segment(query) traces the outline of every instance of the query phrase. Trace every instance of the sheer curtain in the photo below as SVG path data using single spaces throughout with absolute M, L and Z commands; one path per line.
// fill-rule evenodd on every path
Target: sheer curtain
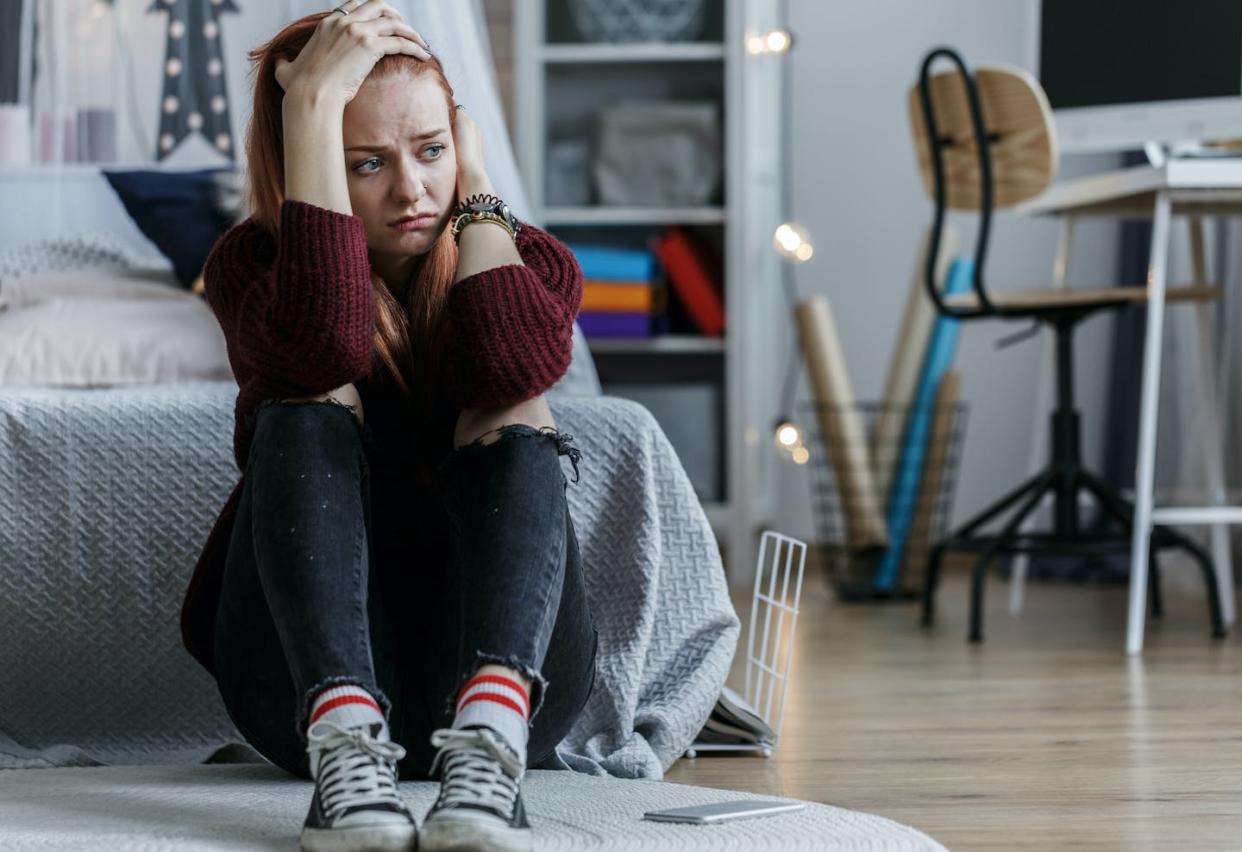
M 199 50 L 197 62 L 174 63 L 177 74 L 198 74 L 202 86 L 220 84 L 221 100 L 205 88 L 197 93 L 199 132 L 189 132 L 169 150 L 161 152 L 170 104 L 167 88 L 172 40 L 190 38 L 184 27 L 148 0 L 23 0 L 19 102 L 26 107 L 32 164 L 48 166 L 38 177 L 46 194 L 69 193 L 64 202 L 70 205 L 87 165 L 188 168 L 229 165 L 238 153 L 237 167 L 242 168 L 240 149 L 250 114 L 253 83 L 246 54 L 292 19 L 333 7 L 323 0 L 181 0 L 197 6 L 195 14 L 185 19 L 210 28 L 222 61 L 214 64 Z M 444 66 L 455 92 L 483 133 L 488 170 L 495 186 L 521 219 L 534 221 L 505 124 L 481 0 L 392 0 L 391 4 L 429 40 Z M 226 109 L 229 140 L 220 145 L 217 132 L 208 133 L 211 108 Z M 73 217 L 56 220 L 71 227 Z

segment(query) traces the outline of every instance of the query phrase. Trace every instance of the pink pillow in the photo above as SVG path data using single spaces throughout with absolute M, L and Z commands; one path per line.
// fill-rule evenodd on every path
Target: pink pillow
M 88 386 L 232 379 L 224 336 L 209 306 L 201 299 L 184 291 L 172 291 L 171 298 L 51 298 L 24 302 L 23 306 L 0 310 L 0 384 Z
M 35 273 L 0 280 L 0 310 L 17 307 L 52 298 L 83 297 L 94 298 L 182 298 L 186 298 L 186 291 L 180 288 L 171 270 L 129 268 L 122 266 L 91 267 Z

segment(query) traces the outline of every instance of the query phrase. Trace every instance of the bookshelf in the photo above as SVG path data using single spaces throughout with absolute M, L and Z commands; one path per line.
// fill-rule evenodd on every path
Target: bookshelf
M 706 0 L 705 28 L 698 40 L 676 43 L 595 43 L 582 38 L 569 13 L 569 0 L 532 0 L 512 5 L 512 109 L 515 149 L 531 203 L 541 225 L 569 243 L 646 249 L 650 236 L 669 226 L 683 226 L 719 250 L 723 269 L 726 330 L 721 338 L 699 335 L 682 311 L 680 324 L 661 336 L 631 339 L 587 338 L 606 394 L 632 397 L 652 410 L 687 468 L 720 545 L 731 583 L 748 582 L 754 564 L 759 530 L 780 524 L 774 516 L 776 465 L 782 462 L 772 440 L 783 368 L 794 329 L 783 305 L 779 263 L 770 239 L 780 220 L 779 59 L 747 55 L 745 36 L 777 25 L 777 0 Z M 567 183 L 548 151 L 556 141 L 573 140 L 594 147 L 594 128 L 601 106 L 629 99 L 714 101 L 720 117 L 723 169 L 716 196 L 702 206 L 680 207 L 602 205 L 593 186 L 579 186 L 572 199 L 556 195 Z M 671 287 L 666 298 L 678 299 Z

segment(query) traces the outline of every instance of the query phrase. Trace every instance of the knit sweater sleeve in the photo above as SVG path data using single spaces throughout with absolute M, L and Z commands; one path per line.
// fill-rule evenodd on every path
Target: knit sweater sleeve
M 298 201 L 286 200 L 280 210 L 280 231 L 273 250 L 272 239 L 251 220 L 234 227 L 216 242 L 203 267 L 206 296 L 224 331 L 235 373 L 240 377 L 253 375 L 279 395 L 302 396 L 322 393 L 366 376 L 371 366 L 374 319 L 366 238 L 361 218 Z
M 458 408 L 491 408 L 515 404 L 545 392 L 567 372 L 571 360 L 573 323 L 580 309 L 583 287 L 583 273 L 571 250 L 550 233 L 522 222 L 516 245 L 523 264 L 508 264 L 478 272 L 456 283 L 449 291 L 448 309 L 453 331 L 446 350 L 449 397 Z

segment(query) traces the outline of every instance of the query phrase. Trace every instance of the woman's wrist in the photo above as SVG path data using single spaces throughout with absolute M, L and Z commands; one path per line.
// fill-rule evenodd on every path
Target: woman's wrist
M 341 98 L 327 93 L 309 83 L 301 84 L 295 81 L 286 92 L 282 101 L 282 111 L 287 117 L 291 112 L 316 114 L 331 113 L 343 113 L 346 104 Z
M 490 179 L 484 171 L 470 174 L 463 175 L 459 183 L 459 196 L 464 199 L 474 195 L 485 194 L 496 194 Z

